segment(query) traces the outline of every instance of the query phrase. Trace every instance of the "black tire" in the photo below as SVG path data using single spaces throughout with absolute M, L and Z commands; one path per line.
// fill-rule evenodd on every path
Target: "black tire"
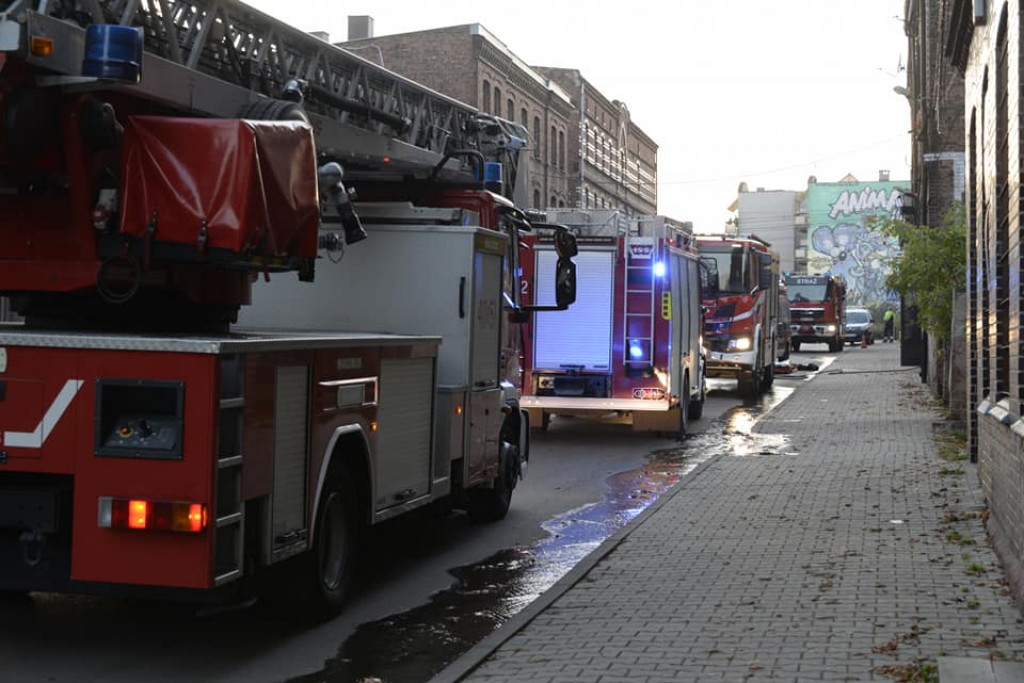
M 314 618 L 326 618 L 336 615 L 342 608 L 354 581 L 362 523 L 359 517 L 357 499 L 354 486 L 349 477 L 335 477 L 326 483 L 321 494 L 317 514 L 315 536 L 312 550 L 303 557 L 301 567 L 302 591 L 299 608 L 303 615 Z
M 309 124 L 309 120 L 303 108 L 298 103 L 282 100 L 264 98 L 246 104 L 239 113 L 239 118 L 252 120 L 273 121 L 299 121 Z
M 757 397 L 763 392 L 762 387 L 763 370 L 758 363 L 747 378 L 743 378 L 738 381 L 738 387 L 741 394 L 747 397 Z
M 797 341 L 793 341 L 795 342 L 792 342 L 792 351 L 796 352 L 800 352 L 801 343 Z
M 503 430 L 502 445 L 504 455 L 501 461 L 498 475 L 492 487 L 470 491 L 468 500 L 467 511 L 471 521 L 477 523 L 498 521 L 505 517 L 510 507 L 512 494 L 518 479 L 518 467 L 519 449 L 518 445 L 505 439 L 505 430 Z
M 769 390 L 773 384 L 774 380 L 774 364 L 773 364 L 765 368 L 764 374 L 764 378 L 762 382 L 761 388 L 763 393 Z
M 698 397 L 689 401 L 688 408 L 688 416 L 691 421 L 702 419 L 706 398 L 706 385 L 702 382 Z
M 688 398 L 690 394 L 690 385 L 688 375 L 683 379 L 683 390 L 681 395 L 686 398 L 686 403 L 681 399 L 678 406 L 679 414 L 679 423 L 677 437 L 681 440 L 685 439 L 688 431 L 689 421 L 689 403 Z

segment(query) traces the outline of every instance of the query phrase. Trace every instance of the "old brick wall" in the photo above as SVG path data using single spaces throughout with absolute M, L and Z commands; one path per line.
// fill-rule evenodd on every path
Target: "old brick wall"
M 978 469 L 989 510 L 988 530 L 1009 578 L 1015 595 L 1020 600 L 1024 599 L 1024 494 L 1024 441 L 1021 437 L 1022 429 L 1014 430 L 995 416 L 981 413 L 978 419 L 979 438 Z
M 564 147 L 578 116 L 568 96 L 516 57 L 496 38 L 477 23 L 346 42 L 340 45 L 374 62 L 382 56 L 385 67 L 434 90 L 484 111 L 522 124 L 528 129 L 531 148 L 529 152 L 530 198 L 532 208 L 547 208 L 550 204 L 573 207 L 577 200 L 573 185 L 575 176 L 567 171 L 570 163 Z
M 1021 165 L 1021 4 L 1004 0 L 986 4 L 984 20 L 971 23 L 966 44 L 965 103 L 969 269 L 968 294 L 969 385 L 979 406 L 970 425 L 972 443 L 976 443 L 979 470 L 990 511 L 989 529 L 1019 597 L 1024 596 L 1024 463 L 1022 410 L 1021 315 L 1020 173 Z M 956 1 L 962 16 L 972 17 L 974 6 L 964 0 Z

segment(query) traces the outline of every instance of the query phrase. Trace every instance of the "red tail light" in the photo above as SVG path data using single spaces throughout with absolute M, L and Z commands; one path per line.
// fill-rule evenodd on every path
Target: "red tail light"
M 186 502 L 152 501 L 139 499 L 100 497 L 99 502 L 98 526 L 102 528 L 198 533 L 204 530 L 207 524 L 207 509 L 205 504 Z

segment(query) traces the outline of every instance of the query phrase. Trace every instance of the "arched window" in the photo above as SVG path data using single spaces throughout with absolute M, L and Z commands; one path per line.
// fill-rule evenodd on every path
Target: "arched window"
M 542 208 L 541 205 L 540 193 L 539 190 L 534 190 L 533 197 L 533 208 L 538 209 Z
M 520 112 L 520 123 L 524 128 L 528 128 L 529 123 L 528 118 L 528 112 L 526 108 L 522 108 Z
M 484 112 L 490 111 L 491 103 L 491 87 L 489 81 L 484 80 L 482 84 L 482 96 L 480 108 Z
M 553 194 L 550 199 L 550 202 L 549 207 L 554 208 L 557 206 L 557 199 Z
M 541 126 L 539 117 L 535 116 L 533 122 L 533 138 L 534 157 L 538 159 L 542 158 L 542 149 Z
M 565 136 L 563 131 L 558 131 L 558 166 L 561 170 L 565 168 Z
M 550 135 L 548 143 L 549 153 L 549 160 L 551 165 L 557 165 L 557 152 L 556 141 L 557 133 L 556 129 L 553 125 L 550 130 Z
M 494 90 L 494 109 L 493 113 L 498 116 L 501 115 L 502 93 L 501 89 L 495 85 Z
M 514 102 L 510 97 L 507 101 L 507 113 L 506 118 L 510 121 L 515 121 L 515 107 Z

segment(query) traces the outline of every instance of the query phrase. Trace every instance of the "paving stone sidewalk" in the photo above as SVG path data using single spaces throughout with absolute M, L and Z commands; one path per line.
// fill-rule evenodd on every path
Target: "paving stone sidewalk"
M 717 456 L 702 465 L 596 554 L 598 558 L 558 585 L 544 605 L 514 620 L 490 640 L 493 651 L 479 648 L 438 678 L 478 683 L 790 681 L 936 681 L 939 656 L 1024 661 L 1024 630 L 1020 611 L 1010 598 L 1001 568 L 985 537 L 983 500 L 973 464 L 940 459 L 932 434 L 942 421 L 915 372 L 898 366 L 897 345 L 878 343 L 866 349 L 848 348 L 834 363 L 761 419 L 750 433 L 730 437 L 748 441 L 747 457 Z M 778 387 L 797 386 L 798 380 L 779 380 Z

